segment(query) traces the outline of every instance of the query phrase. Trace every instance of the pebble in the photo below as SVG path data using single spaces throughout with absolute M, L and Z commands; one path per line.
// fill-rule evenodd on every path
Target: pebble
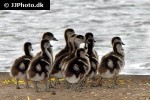
M 56 92 L 54 91 L 50 94 L 55 95 L 56 95 Z

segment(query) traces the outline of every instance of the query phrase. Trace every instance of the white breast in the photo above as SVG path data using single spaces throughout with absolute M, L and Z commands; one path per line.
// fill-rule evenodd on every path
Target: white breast
M 59 72 L 52 75 L 53 76 L 57 78 L 64 78 L 64 76 L 63 76 L 61 71 L 59 71 Z
M 33 81 L 39 81 L 44 80 L 45 76 L 45 75 L 44 71 L 40 76 L 38 73 L 32 78 L 30 79 Z
M 16 77 L 21 79 L 25 79 L 27 74 L 25 73 L 19 72 L 17 76 Z
M 117 75 L 119 74 L 120 70 L 116 69 L 114 69 L 113 73 L 110 73 L 110 70 L 107 70 L 104 74 L 103 72 L 100 76 L 104 78 L 112 78 Z
M 70 83 L 79 83 L 77 82 L 81 79 L 80 78 L 79 76 L 78 78 L 74 75 L 70 77 L 66 77 L 66 80 Z
M 52 56 L 47 49 L 45 51 L 50 61 L 50 62 L 52 66 L 53 61 L 52 60 Z

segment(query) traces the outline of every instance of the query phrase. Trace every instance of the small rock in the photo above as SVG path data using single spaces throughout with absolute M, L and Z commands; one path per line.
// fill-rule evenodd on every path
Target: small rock
M 56 95 L 56 92 L 54 91 L 50 94 L 55 95 Z
M 132 93 L 127 93 L 128 95 Z

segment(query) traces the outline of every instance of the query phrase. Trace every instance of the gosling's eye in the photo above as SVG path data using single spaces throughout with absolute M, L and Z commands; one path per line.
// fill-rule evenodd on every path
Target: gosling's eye
M 68 32 L 68 34 L 72 34 L 72 32 Z

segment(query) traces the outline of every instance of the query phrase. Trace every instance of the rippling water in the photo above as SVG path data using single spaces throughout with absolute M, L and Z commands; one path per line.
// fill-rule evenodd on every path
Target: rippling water
M 97 50 L 100 57 L 106 53 L 112 50 L 111 48 L 110 41 L 113 36 L 120 36 L 126 45 L 124 46 L 126 57 L 126 64 L 122 74 L 127 74 L 138 75 L 136 74 L 145 75 L 150 75 L 150 0 L 76 0 L 72 1 L 66 0 L 51 0 L 51 10 L 45 11 L 0 11 L 0 71 L 9 71 L 12 64 L 16 58 L 23 54 L 23 46 L 24 42 L 29 41 L 33 42 L 34 54 L 35 54 L 41 49 L 39 44 L 43 33 L 48 31 L 53 32 L 55 36 L 59 41 L 57 42 L 52 42 L 54 53 L 55 54 L 63 48 L 64 42 L 63 34 L 65 29 L 70 27 L 74 29 L 77 34 L 81 34 L 83 35 L 87 32 L 92 32 L 95 36 L 96 40 L 97 40 L 95 49 Z

